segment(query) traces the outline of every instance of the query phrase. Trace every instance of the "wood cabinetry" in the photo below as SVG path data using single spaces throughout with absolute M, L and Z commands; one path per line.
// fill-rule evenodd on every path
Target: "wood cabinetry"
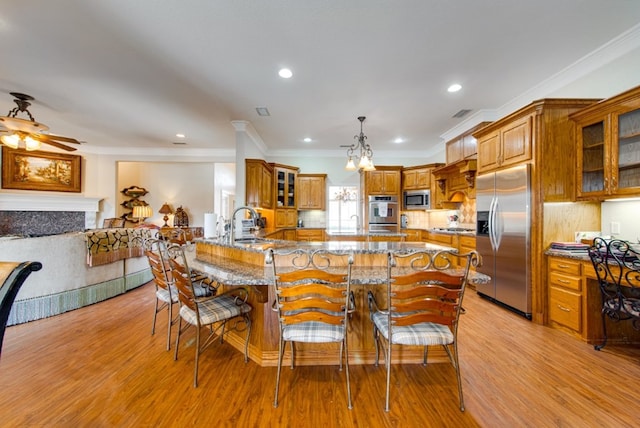
M 325 210 L 326 204 L 326 174 L 297 174 L 298 185 L 297 187 L 298 201 L 297 210 Z
M 296 233 L 296 237 L 297 241 L 316 242 L 321 241 L 325 241 L 324 234 L 324 229 L 297 229 Z
M 273 164 L 273 174 L 274 178 L 273 183 L 273 191 L 275 203 L 274 217 L 275 227 L 278 228 L 295 227 L 297 222 L 297 179 L 298 169 L 295 167 L 277 164 Z
M 406 234 L 405 241 L 410 242 L 418 242 L 422 241 L 422 230 L 418 229 L 402 229 L 401 232 Z
M 295 227 L 297 223 L 297 210 L 294 208 L 280 208 L 275 210 L 274 211 L 274 220 L 276 228 L 280 228 Z
M 296 177 L 298 172 L 297 168 L 275 164 L 274 164 L 274 199 L 276 202 L 276 208 L 296 208 Z
M 549 309 L 549 324 L 553 326 L 560 326 L 577 335 L 582 335 L 582 292 L 583 288 L 582 279 L 582 267 L 579 261 L 555 257 L 548 257 Z
M 477 140 L 472 134 L 467 134 L 458 137 L 446 143 L 446 163 L 449 164 L 461 161 L 467 159 L 475 159 L 477 156 Z M 488 123 L 486 122 L 474 128 L 476 130 Z
M 487 125 L 473 134 L 478 140 L 478 174 L 485 173 L 525 163 L 530 163 L 530 178 L 531 197 L 529 205 L 531 222 L 530 229 L 529 264 L 532 311 L 532 321 L 543 325 L 548 319 L 548 284 L 546 278 L 546 263 L 544 252 L 553 241 L 566 241 L 574 238 L 566 232 L 573 233 L 575 224 L 581 217 L 577 211 L 575 221 L 567 221 L 564 228 L 549 227 L 552 219 L 545 218 L 545 202 L 567 202 L 575 200 L 575 166 L 577 157 L 573 122 L 569 119 L 569 115 L 593 104 L 598 100 L 588 99 L 542 99 L 534 102 L 499 120 Z M 584 205 L 575 210 L 592 209 Z
M 361 171 L 361 181 L 364 181 L 364 187 L 365 196 L 372 195 L 387 195 L 400 196 L 400 191 L 401 171 L 402 167 L 388 166 L 376 166 L 376 170 L 372 171 Z
M 547 273 L 549 308 L 549 326 L 559 329 L 592 344 L 601 344 L 605 336 L 602 327 L 601 309 L 602 301 L 595 271 L 591 262 L 588 258 L 582 259 L 576 259 L 554 255 L 548 255 L 547 260 Z M 608 343 L 633 344 L 640 344 L 640 332 L 634 329 L 632 322 L 621 322 L 617 323 L 607 319 L 607 327 Z
M 403 168 L 402 173 L 402 191 L 411 190 L 428 190 L 431 186 L 431 176 L 434 165 L 438 166 L 441 164 L 430 164 L 432 165 L 417 166 L 413 167 Z
M 532 115 L 528 115 L 511 121 L 483 136 L 478 138 L 477 142 L 478 156 L 478 173 L 483 173 L 517 164 L 531 159 L 532 153 L 532 146 L 531 142 L 532 132 Z
M 246 171 L 246 206 L 269 209 L 273 208 L 273 169 L 269 164 L 262 160 L 258 159 L 245 159 Z
M 576 186 L 578 199 L 601 199 L 618 196 L 637 196 L 640 192 L 640 86 L 575 113 L 570 116 L 576 123 L 576 136 L 578 149 Z

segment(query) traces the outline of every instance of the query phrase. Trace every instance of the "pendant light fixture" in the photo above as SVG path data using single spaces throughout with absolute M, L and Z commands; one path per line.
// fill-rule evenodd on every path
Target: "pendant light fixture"
M 363 123 L 366 118 L 367 117 L 362 116 L 358 117 L 361 129 L 359 135 L 355 135 L 356 142 L 352 145 L 348 147 L 347 153 L 348 157 L 348 161 L 345 169 L 353 171 L 357 169 L 362 169 L 366 171 L 376 170 L 373 161 L 373 153 L 371 147 L 366 141 L 367 137 L 363 134 Z M 355 161 L 359 161 L 356 167 Z M 356 149 L 359 152 L 356 154 Z

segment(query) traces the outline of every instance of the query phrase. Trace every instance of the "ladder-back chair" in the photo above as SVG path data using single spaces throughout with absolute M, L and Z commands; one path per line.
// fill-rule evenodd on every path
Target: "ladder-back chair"
M 279 386 L 285 343 L 289 341 L 291 352 L 291 368 L 294 369 L 295 351 L 294 342 L 319 343 L 340 343 L 339 366 L 341 371 L 343 356 L 346 370 L 347 398 L 348 409 L 352 409 L 347 336 L 349 314 L 355 310 L 355 301 L 351 289 L 351 273 L 353 262 L 353 253 L 336 253 L 323 249 L 313 250 L 298 249 L 291 251 L 277 252 L 270 248 L 266 261 L 273 266 L 274 310 L 278 312 L 279 336 L 278 364 L 274 400 L 274 407 L 278 406 Z
M 177 337 L 175 347 L 174 359 L 177 360 L 181 335 L 191 326 L 195 327 L 196 342 L 195 349 L 194 388 L 198 386 L 198 368 L 200 354 L 214 342 L 218 336 L 222 344 L 224 333 L 233 330 L 246 332 L 244 351 L 244 361 L 248 362 L 248 345 L 251 329 L 251 319 L 249 315 L 252 308 L 247 302 L 248 294 L 248 289 L 244 287 L 235 287 L 212 296 L 198 297 L 195 293 L 193 280 L 194 276 L 189 268 L 183 246 L 173 244 L 168 247 L 169 262 L 174 283 L 178 291 L 180 306 Z M 201 331 L 204 327 L 208 327 L 208 335 L 203 341 L 201 337 Z
M 386 388 L 385 411 L 389 412 L 391 368 L 393 348 L 399 346 L 423 346 L 423 365 L 427 364 L 428 347 L 434 345 L 443 346 L 456 372 L 458 386 L 460 411 L 464 411 L 464 404 L 457 347 L 458 323 L 470 267 L 477 266 L 479 258 L 476 252 L 460 255 L 446 251 L 434 254 L 424 251 L 409 254 L 402 252 L 389 252 L 387 266 L 386 305 L 382 306 L 371 291 L 367 292 L 376 348 L 376 367 L 379 360 L 379 348 L 383 347 L 386 370 Z

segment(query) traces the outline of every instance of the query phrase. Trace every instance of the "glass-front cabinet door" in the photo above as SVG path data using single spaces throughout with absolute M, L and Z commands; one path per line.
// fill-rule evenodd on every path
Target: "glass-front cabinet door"
M 618 115 L 614 115 L 614 131 L 616 135 L 617 148 L 614 146 L 613 163 L 617 168 L 613 171 L 612 184 L 612 189 L 619 194 L 637 194 L 640 190 L 640 108 Z
M 607 190 L 608 178 L 606 168 L 608 164 L 607 153 L 605 142 L 605 136 L 608 134 L 607 129 L 608 121 L 603 120 L 578 128 L 578 144 L 580 148 L 578 155 L 578 161 L 580 168 L 578 179 L 578 196 L 594 196 L 606 194 Z
M 295 208 L 296 206 L 295 194 L 296 190 L 295 188 L 296 184 L 296 173 L 295 171 L 279 168 L 275 168 L 276 180 L 276 208 Z
M 611 98 L 594 104 L 570 115 L 571 119 L 576 122 L 576 133 L 578 148 L 577 199 L 588 200 L 601 200 L 611 197 L 640 197 L 640 86 Z

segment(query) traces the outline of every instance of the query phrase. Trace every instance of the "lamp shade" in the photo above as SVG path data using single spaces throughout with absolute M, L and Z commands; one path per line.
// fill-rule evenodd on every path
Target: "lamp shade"
M 132 214 L 134 218 L 140 218 L 145 219 L 150 217 L 153 215 L 151 207 L 147 205 L 145 206 L 139 205 L 137 205 L 133 207 L 133 212 Z
M 158 212 L 162 214 L 170 214 L 173 212 L 170 206 L 166 203 L 164 203 Z

